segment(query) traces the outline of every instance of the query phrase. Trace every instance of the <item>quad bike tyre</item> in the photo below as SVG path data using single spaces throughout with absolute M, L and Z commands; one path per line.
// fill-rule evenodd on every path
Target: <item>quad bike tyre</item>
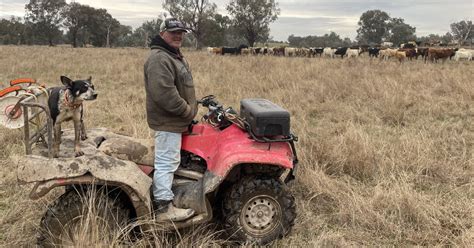
M 295 202 L 294 198 L 283 183 L 276 179 L 272 178 L 250 176 L 245 178 L 233 185 L 226 193 L 223 204 L 223 216 L 224 224 L 232 240 L 242 243 L 255 243 L 259 245 L 264 245 L 269 243 L 276 239 L 281 238 L 287 234 L 293 226 L 296 215 Z
M 53 247 L 94 246 L 98 244 L 94 243 L 86 243 L 97 241 L 97 239 L 104 240 L 108 235 L 112 235 L 125 226 L 129 220 L 129 211 L 119 199 L 115 200 L 100 190 L 93 189 L 94 192 L 84 191 L 83 188 L 75 189 L 76 188 L 67 191 L 48 207 L 48 210 L 41 220 L 40 225 L 37 242 L 39 247 Z

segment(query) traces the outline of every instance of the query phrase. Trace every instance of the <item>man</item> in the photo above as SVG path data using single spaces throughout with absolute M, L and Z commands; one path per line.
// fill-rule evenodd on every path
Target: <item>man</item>
M 174 195 L 171 189 L 174 174 L 180 163 L 180 152 L 182 135 L 197 113 L 197 104 L 193 80 L 189 66 L 180 51 L 184 35 L 187 30 L 181 22 L 174 18 L 169 18 L 164 20 L 160 27 L 160 33 L 151 42 L 151 52 L 144 66 L 146 97 L 147 120 L 149 127 L 155 131 L 155 151 L 153 185 L 153 192 L 156 217 L 159 220 L 181 221 L 191 217 L 194 213 L 194 209 L 184 209 L 175 207 L 172 202 Z

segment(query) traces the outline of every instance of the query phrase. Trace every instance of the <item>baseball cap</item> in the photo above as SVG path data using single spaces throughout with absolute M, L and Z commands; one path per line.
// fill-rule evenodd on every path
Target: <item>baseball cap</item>
M 177 31 L 181 31 L 188 32 L 189 30 L 189 29 L 185 27 L 183 23 L 175 18 L 167 18 L 161 23 L 160 28 L 160 32 L 168 31 L 170 32 Z

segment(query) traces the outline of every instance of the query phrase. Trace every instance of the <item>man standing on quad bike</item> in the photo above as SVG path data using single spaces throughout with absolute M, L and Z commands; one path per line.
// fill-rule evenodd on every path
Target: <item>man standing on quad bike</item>
M 166 18 L 160 26 L 160 33 L 151 42 L 151 52 L 144 66 L 146 97 L 147 120 L 149 127 L 155 131 L 155 150 L 153 184 L 153 191 L 156 219 L 161 220 L 182 221 L 194 215 L 194 209 L 184 209 L 175 207 L 172 202 L 174 195 L 171 189 L 174 174 L 180 163 L 180 153 L 182 138 L 182 133 L 186 131 L 188 126 L 197 114 L 197 104 L 193 80 L 189 66 L 180 51 L 184 35 L 188 29 L 178 20 L 174 18 Z

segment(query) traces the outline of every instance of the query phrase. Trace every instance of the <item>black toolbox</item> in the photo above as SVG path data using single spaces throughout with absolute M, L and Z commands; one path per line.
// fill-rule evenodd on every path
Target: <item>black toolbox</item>
M 254 135 L 258 137 L 286 136 L 290 136 L 290 115 L 288 111 L 268 100 L 257 98 L 250 99 L 243 99 L 240 103 L 240 117 L 244 118 L 246 122 L 250 125 L 250 128 Z

